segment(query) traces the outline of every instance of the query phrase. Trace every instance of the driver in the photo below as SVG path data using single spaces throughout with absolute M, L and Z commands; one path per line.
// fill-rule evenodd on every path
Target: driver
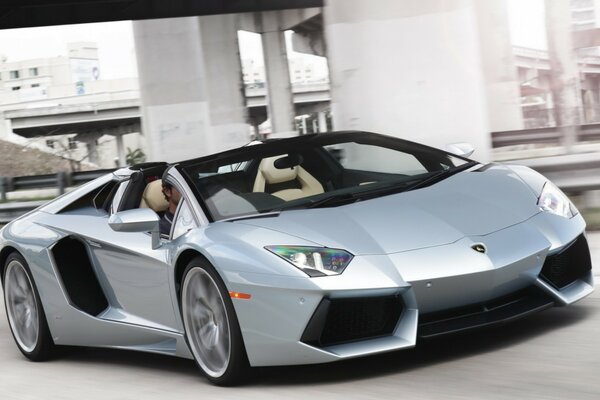
M 179 202 L 181 198 L 180 192 L 163 178 L 162 183 L 162 192 L 164 196 L 168 203 L 168 206 L 161 219 L 159 222 L 160 233 L 164 235 L 169 235 L 176 210 Z

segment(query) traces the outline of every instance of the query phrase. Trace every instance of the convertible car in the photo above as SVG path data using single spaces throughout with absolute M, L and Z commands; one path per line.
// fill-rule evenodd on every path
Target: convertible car
M 212 383 L 223 385 L 236 384 L 255 366 L 323 363 L 413 347 L 419 339 L 504 323 L 550 307 L 569 305 L 594 291 L 584 220 L 566 196 L 547 179 L 527 167 L 477 163 L 461 155 L 394 138 L 365 132 L 340 132 L 266 141 L 213 155 L 177 163 L 147 163 L 120 169 L 84 185 L 7 224 L 0 232 L 0 265 L 8 322 L 19 350 L 31 360 L 44 360 L 62 345 L 106 347 L 152 352 L 193 359 Z M 168 205 L 161 188 L 167 182 L 181 193 L 169 235 L 159 233 L 159 221 Z

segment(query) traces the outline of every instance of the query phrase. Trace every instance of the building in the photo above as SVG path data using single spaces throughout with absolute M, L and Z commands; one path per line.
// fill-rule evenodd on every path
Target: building
M 600 26 L 600 0 L 570 0 L 571 16 L 571 20 L 574 30 L 581 30 L 595 28 Z
M 86 132 L 74 132 L 64 135 L 53 135 L 49 133 L 36 137 L 26 138 L 14 134 L 10 125 L 3 119 L 6 112 L 18 110 L 54 110 L 60 112 L 62 108 L 93 107 L 97 104 L 114 101 L 128 101 L 139 102 L 139 92 L 137 78 L 110 80 L 102 80 L 99 62 L 97 44 L 89 42 L 79 42 L 67 44 L 67 54 L 63 56 L 17 61 L 11 61 L 3 57 L 0 61 L 0 139 L 32 147 L 67 158 L 106 168 L 118 166 L 116 137 L 108 135 L 90 135 Z M 144 150 L 145 143 L 140 133 L 132 133 L 123 136 L 124 147 Z
M 292 56 L 288 57 L 290 77 L 292 85 L 297 85 L 328 82 L 328 72 L 326 68 L 321 68 L 312 61 L 311 57 L 303 56 Z M 254 59 L 243 59 L 242 64 L 243 80 L 246 87 L 255 88 L 259 88 L 264 87 L 266 80 L 265 69 L 263 64 Z
M 592 29 L 600 27 L 600 0 L 570 0 L 571 17 L 572 29 L 577 31 L 582 30 Z M 600 56 L 600 47 L 595 47 L 591 48 L 577 49 L 577 54 L 581 56 Z
M 85 84 L 99 79 L 100 75 L 98 55 L 98 50 L 95 43 L 79 42 L 68 44 L 68 57 L 62 56 L 10 62 L 4 56 L 0 63 L 0 104 L 9 104 L 85 93 Z

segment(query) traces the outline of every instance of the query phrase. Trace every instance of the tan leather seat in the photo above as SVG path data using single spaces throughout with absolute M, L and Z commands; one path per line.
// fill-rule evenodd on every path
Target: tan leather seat
M 292 168 L 278 169 L 274 167 L 274 161 L 287 155 L 264 158 L 259 165 L 257 176 L 254 183 L 253 192 L 265 192 L 266 185 L 271 185 L 294 181 L 298 183 L 300 188 L 285 189 L 270 193 L 284 200 L 288 201 L 319 194 L 324 192 L 322 185 L 302 167 L 296 166 Z
M 147 184 L 142 196 L 142 199 L 139 206 L 141 208 L 149 208 L 153 210 L 158 213 L 166 211 L 168 207 L 169 203 L 165 198 L 162 192 L 162 180 L 158 179 Z

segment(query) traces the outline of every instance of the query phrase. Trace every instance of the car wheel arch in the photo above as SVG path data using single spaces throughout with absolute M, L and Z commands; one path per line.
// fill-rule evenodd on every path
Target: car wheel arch
M 3 285 L 4 281 L 4 274 L 6 266 L 6 262 L 11 253 L 17 253 L 21 255 L 23 258 L 23 254 L 18 251 L 15 247 L 8 245 L 10 246 L 5 246 L 0 252 L 0 278 Z
M 208 263 L 214 267 L 214 263 L 211 262 L 200 250 L 189 248 L 184 250 L 178 255 L 174 270 L 174 280 L 178 302 L 180 302 L 181 288 L 184 273 L 189 262 L 196 257 L 200 257 Z M 221 275 L 216 268 L 218 274 Z

